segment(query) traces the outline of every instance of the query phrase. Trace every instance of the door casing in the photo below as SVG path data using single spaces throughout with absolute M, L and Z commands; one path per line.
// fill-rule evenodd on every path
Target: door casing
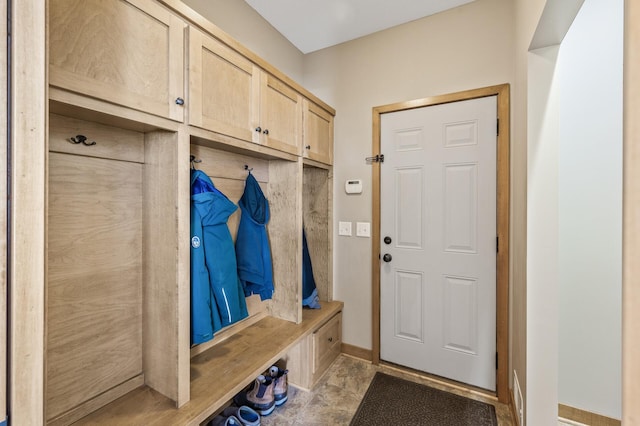
M 497 140 L 497 165 L 496 223 L 498 246 L 496 261 L 496 344 L 497 358 L 496 395 L 499 401 L 505 403 L 509 402 L 509 284 L 509 260 L 510 180 L 510 84 L 499 85 L 374 107 L 372 113 L 372 156 L 384 155 L 381 151 L 380 123 L 382 114 L 492 96 L 497 96 L 497 104 L 499 124 Z M 380 364 L 380 208 L 381 204 L 380 193 L 380 162 L 372 162 L 372 360 L 374 364 Z

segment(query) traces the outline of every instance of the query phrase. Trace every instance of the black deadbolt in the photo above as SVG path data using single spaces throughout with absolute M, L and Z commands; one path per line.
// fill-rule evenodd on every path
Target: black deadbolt
M 383 242 L 384 240 L 384 243 L 388 245 L 389 244 L 391 244 L 392 240 L 389 236 L 385 236 Z

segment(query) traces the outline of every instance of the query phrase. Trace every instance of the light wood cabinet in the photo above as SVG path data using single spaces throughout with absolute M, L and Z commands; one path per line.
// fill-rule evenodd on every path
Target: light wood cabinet
M 138 110 L 179 121 L 183 121 L 184 35 L 185 22 L 158 3 L 141 0 L 55 0 L 49 2 L 49 81 L 51 85 Z
M 306 99 L 303 102 L 303 121 L 304 125 L 303 144 L 303 156 L 307 158 L 331 165 L 333 161 L 333 148 L 334 118 L 332 114 L 313 102 Z
M 341 349 L 342 325 L 342 315 L 340 313 L 336 315 L 318 330 L 312 334 L 312 348 L 313 358 L 312 367 L 313 377 L 312 381 L 315 382 L 324 372 L 339 354 Z
M 46 163 L 46 239 L 40 247 L 45 254 L 43 282 L 37 283 L 46 302 L 39 313 L 46 319 L 43 394 L 35 416 L 51 424 L 112 424 L 115 414 L 122 424 L 197 424 L 215 412 L 258 374 L 294 347 L 307 351 L 294 371 L 309 375 L 307 383 L 315 382 L 340 350 L 342 302 L 332 301 L 332 181 L 331 150 L 333 125 L 331 108 L 274 68 L 195 15 L 179 0 L 49 0 L 49 136 Z M 242 193 L 248 165 L 270 202 L 269 238 L 272 252 L 275 294 L 268 302 L 249 297 L 250 317 L 221 331 L 207 348 L 190 348 L 189 259 L 189 153 L 201 158 L 200 166 L 235 203 Z M 323 310 L 303 310 L 301 305 L 302 247 L 303 222 Z M 246 357 L 246 346 L 262 341 L 262 350 Z M 304 136 L 314 148 L 303 156 L 302 145 Z M 82 133 L 88 145 L 68 142 Z M 227 222 L 234 235 L 239 213 Z M 174 103 L 187 89 L 184 105 Z M 227 370 L 222 385 L 218 371 Z
M 287 366 L 289 370 L 289 382 L 294 385 L 303 389 L 311 389 L 317 382 L 331 364 L 340 353 L 342 340 L 342 313 L 338 312 L 332 317 L 314 331 L 314 332 L 298 342 L 288 353 Z
M 300 155 L 300 143 L 302 136 L 302 112 L 303 98 L 299 93 L 272 75 L 263 72 L 261 77 L 260 94 L 261 103 L 260 114 L 260 126 L 262 130 L 262 143 L 269 147 L 293 154 Z
M 302 132 L 302 96 L 296 91 L 223 43 L 190 26 L 189 34 L 189 124 L 208 130 L 235 138 L 264 145 L 291 154 L 300 155 L 300 144 Z
M 257 66 L 221 42 L 190 26 L 188 31 L 189 45 L 188 73 L 189 77 L 189 124 L 239 139 L 252 142 L 261 136 L 255 130 L 258 126 L 259 97 L 260 71 Z

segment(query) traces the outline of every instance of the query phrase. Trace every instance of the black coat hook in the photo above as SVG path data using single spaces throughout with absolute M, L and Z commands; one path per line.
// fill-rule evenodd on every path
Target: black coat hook
M 79 134 L 74 137 L 72 137 L 69 139 L 71 143 L 75 144 L 79 144 L 81 143 L 86 146 L 91 146 L 96 145 L 96 141 L 88 142 L 87 141 L 87 137 Z
M 194 155 L 190 155 L 191 170 L 192 169 L 196 170 L 195 163 L 201 163 L 202 161 L 201 159 L 197 159 Z
M 244 170 L 247 170 L 250 174 L 251 172 L 253 169 L 254 168 L 250 168 L 246 163 L 244 166 Z

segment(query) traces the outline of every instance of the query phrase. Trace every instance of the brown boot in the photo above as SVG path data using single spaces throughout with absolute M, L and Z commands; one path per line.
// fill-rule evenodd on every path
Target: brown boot
M 272 413 L 275 407 L 274 388 L 274 382 L 272 378 L 261 375 L 256 378 L 254 382 L 246 393 L 242 392 L 238 394 L 234 400 L 238 406 L 247 405 L 261 415 L 266 416 Z
M 287 394 L 288 390 L 288 383 L 287 376 L 288 370 L 283 370 L 278 367 L 274 365 L 269 370 L 269 374 L 274 382 L 274 393 L 275 405 L 279 406 L 285 403 L 288 398 Z

